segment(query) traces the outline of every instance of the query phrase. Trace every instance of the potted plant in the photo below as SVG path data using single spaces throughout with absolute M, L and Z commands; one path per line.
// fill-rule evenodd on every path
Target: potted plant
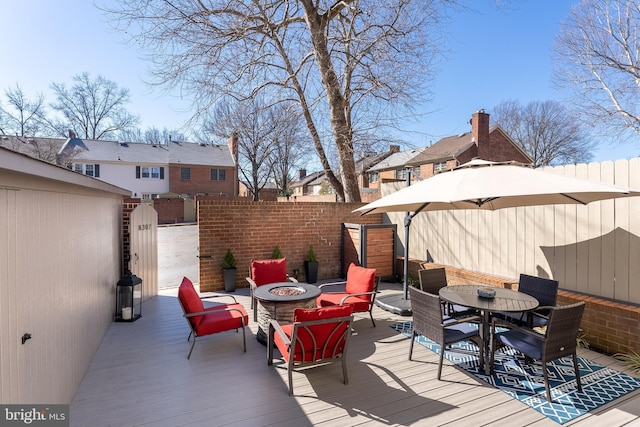
M 318 267 L 318 263 L 317 258 L 312 245 L 309 245 L 309 248 L 305 256 L 304 263 L 305 278 L 308 283 L 316 283 L 317 281 Z
M 280 259 L 284 258 L 284 257 L 278 245 L 277 244 L 272 252 L 272 254 L 271 258 L 274 259 Z
M 231 250 L 228 249 L 223 259 L 222 266 L 224 278 L 224 283 L 225 291 L 230 292 L 234 292 L 236 288 L 237 270 L 235 258 Z

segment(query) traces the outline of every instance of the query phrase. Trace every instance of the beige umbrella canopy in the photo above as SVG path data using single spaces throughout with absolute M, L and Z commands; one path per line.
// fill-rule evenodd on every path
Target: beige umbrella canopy
M 474 209 L 493 210 L 511 207 L 559 204 L 585 204 L 595 201 L 621 197 L 640 196 L 640 192 L 611 185 L 564 176 L 530 168 L 517 163 L 497 163 L 480 160 L 473 160 L 455 169 L 441 173 L 405 188 L 355 210 L 364 214 L 399 211 L 413 212 L 462 209 Z
M 578 204 L 585 205 L 594 201 L 633 196 L 640 196 L 640 192 L 616 186 L 551 173 L 539 170 L 514 162 L 495 163 L 479 159 L 475 159 L 450 171 L 443 172 L 409 186 L 355 210 L 363 215 L 377 213 L 406 211 L 405 225 L 404 299 L 407 300 L 407 288 L 409 227 L 413 217 L 420 212 L 443 210 L 472 209 L 492 210 L 513 207 L 563 204 Z

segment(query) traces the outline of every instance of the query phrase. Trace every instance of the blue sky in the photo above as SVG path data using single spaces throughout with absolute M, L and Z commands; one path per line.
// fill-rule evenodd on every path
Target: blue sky
M 467 1 L 476 10 L 454 15 L 448 29 L 446 58 L 440 61 L 433 89 L 433 101 L 422 110 L 428 113 L 411 127 L 422 134 L 409 134 L 406 139 L 416 146 L 425 146 L 445 136 L 461 133 L 470 130 L 468 122 L 473 112 L 483 107 L 489 114 L 494 106 L 505 99 L 515 99 L 525 104 L 531 101 L 560 100 L 564 97 L 551 87 L 552 74 L 551 47 L 559 26 L 576 0 L 528 1 L 512 0 L 506 10 L 497 10 L 492 0 Z M 130 90 L 132 103 L 128 105 L 128 110 L 140 117 L 142 127 L 179 128 L 188 118 L 189 99 L 181 99 L 178 93 L 165 93 L 144 84 L 148 67 L 135 47 L 124 45 L 122 35 L 112 32 L 99 11 L 90 1 L 64 0 L 24 0 L 2 3 L 0 11 L 4 23 L 0 26 L 0 57 L 4 61 L 0 71 L 0 91 L 19 84 L 28 97 L 40 91 L 51 101 L 50 82 L 64 82 L 70 85 L 72 76 L 85 71 L 94 76 L 100 74 Z M 603 143 L 594 154 L 594 160 L 599 161 L 634 157 L 640 155 L 640 146 L 632 143 L 613 145 Z

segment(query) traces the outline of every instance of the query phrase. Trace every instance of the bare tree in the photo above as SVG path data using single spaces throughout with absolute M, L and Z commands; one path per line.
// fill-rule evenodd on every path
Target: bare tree
M 118 140 L 122 141 L 161 145 L 162 144 L 168 144 L 171 140 L 176 141 L 187 141 L 188 138 L 181 132 L 177 130 L 170 130 L 164 127 L 162 130 L 155 127 L 150 127 L 144 130 L 140 128 L 136 128 L 118 132 Z
M 129 102 L 129 91 L 102 76 L 92 79 L 88 73 L 82 73 L 73 77 L 74 85 L 69 89 L 62 83 L 53 83 L 51 87 L 56 94 L 57 102 L 51 106 L 63 115 L 67 124 L 79 137 L 96 140 L 105 139 L 115 139 L 116 133 L 120 131 L 125 131 L 136 126 L 138 122 L 138 118 L 127 111 L 124 106 Z
M 567 20 L 563 24 L 556 42 L 558 73 L 558 83 L 571 88 L 586 122 L 602 124 L 606 129 L 623 130 L 631 129 L 640 135 L 640 106 L 638 102 L 640 98 L 640 2 L 626 0 L 583 0 L 573 7 Z
M 14 135 L 23 137 L 28 136 L 32 137 L 39 136 L 45 136 L 47 132 L 45 96 L 41 94 L 32 99 L 28 99 L 20 87 L 17 83 L 15 87 L 5 90 L 5 94 L 8 106 L 4 107 L 0 104 L 0 123 L 1 133 Z
M 245 183 L 251 192 L 254 201 L 258 201 L 260 192 L 273 177 L 279 151 L 287 126 L 291 122 L 283 104 L 272 106 L 267 104 L 260 98 L 228 103 L 222 101 L 211 116 L 206 126 L 205 132 L 221 138 L 227 138 L 234 133 L 238 136 L 238 155 L 239 169 Z
M 264 90 L 279 89 L 281 100 L 294 100 L 299 103 L 309 135 L 327 177 L 341 200 L 360 201 L 354 160 L 354 147 L 364 134 L 381 133 L 385 127 L 392 128 L 412 111 L 412 107 L 426 92 L 424 87 L 431 77 L 431 65 L 438 51 L 434 35 L 441 18 L 442 5 L 456 0 L 346 0 L 342 1 L 302 0 L 229 1 L 225 0 L 161 0 L 155 1 L 119 0 L 120 8 L 109 10 L 116 28 L 131 35 L 133 40 L 149 50 L 149 56 L 155 63 L 156 83 L 168 87 L 178 86 L 192 95 L 198 110 L 204 112 L 222 97 L 249 98 Z M 328 138 L 338 155 L 339 175 L 333 171 L 325 149 Z
M 295 172 L 309 161 L 309 150 L 304 148 L 309 146 L 308 140 L 309 136 L 304 131 L 302 119 L 300 112 L 292 104 L 291 108 L 284 112 L 282 108 L 277 108 L 275 112 L 284 113 L 280 118 L 282 119 L 279 125 L 277 138 L 274 145 L 274 149 L 272 153 L 273 167 L 273 176 L 277 186 L 279 194 L 285 196 L 289 195 L 291 183 Z
M 555 101 L 531 102 L 524 106 L 517 101 L 510 100 L 502 102 L 495 107 L 492 116 L 493 120 L 533 159 L 533 166 L 537 167 L 558 164 L 585 162 L 591 160 L 594 143 L 584 129 L 584 125 L 560 103 Z

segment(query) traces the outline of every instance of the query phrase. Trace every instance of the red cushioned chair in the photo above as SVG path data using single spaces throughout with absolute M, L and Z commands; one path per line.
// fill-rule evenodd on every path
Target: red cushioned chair
M 188 342 L 193 334 L 194 338 L 187 358 L 189 359 L 195 345 L 196 338 L 225 331 L 242 329 L 243 335 L 243 344 L 244 350 L 246 353 L 246 340 L 244 327 L 248 324 L 248 315 L 244 308 L 241 304 L 237 303 L 234 297 L 230 295 L 224 295 L 201 297 L 198 295 L 192 283 L 188 278 L 184 277 L 179 288 L 178 299 L 181 307 L 190 327 L 191 331 L 188 338 Z M 217 298 L 219 297 L 231 297 L 234 302 L 205 308 L 202 299 Z
M 297 283 L 297 280 L 288 276 L 286 266 L 286 258 L 280 259 L 256 260 L 251 260 L 250 273 L 250 277 L 245 278 L 250 283 L 251 299 L 251 307 L 253 310 L 254 316 L 254 321 L 257 321 L 257 308 L 254 293 L 255 289 L 259 286 L 273 283 L 291 281 Z
M 353 305 L 353 312 L 368 312 L 374 327 L 376 326 L 373 318 L 372 311 L 380 279 L 376 277 L 376 269 L 372 268 L 365 268 L 351 263 L 347 272 L 347 278 L 346 282 L 325 283 L 319 286 L 321 290 L 327 287 L 337 285 L 345 285 L 345 292 L 324 292 L 317 298 L 316 303 L 318 307 L 325 307 L 348 304 Z
M 353 318 L 352 313 L 353 305 L 306 309 L 298 308 L 294 310 L 293 324 L 280 325 L 277 320 L 270 320 L 267 349 L 268 355 L 268 365 L 273 365 L 273 347 L 277 347 L 287 364 L 289 391 L 289 395 L 293 394 L 292 372 L 296 368 L 303 368 L 321 364 L 325 364 L 340 360 L 342 364 L 343 380 L 344 384 L 348 383 L 346 360 L 346 355 Z

